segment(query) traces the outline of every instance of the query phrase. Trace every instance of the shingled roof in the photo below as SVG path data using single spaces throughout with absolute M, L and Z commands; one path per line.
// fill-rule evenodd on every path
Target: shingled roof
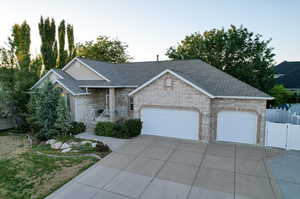
M 79 93 L 81 94 L 85 93 L 84 87 L 128 87 L 137 88 L 146 82 L 167 70 L 172 71 L 193 85 L 205 91 L 214 97 L 241 98 L 256 98 L 271 99 L 271 97 L 263 92 L 247 84 L 212 66 L 200 60 L 187 60 L 165 61 L 137 62 L 118 64 L 103 62 L 77 57 L 76 60 L 89 67 L 109 80 L 110 81 L 102 80 L 76 80 L 72 77 L 62 70 L 56 70 L 54 71 L 65 78 L 58 80 L 75 93 Z
M 278 78 L 276 78 L 276 83 L 284 85 L 286 88 L 293 89 L 299 89 L 300 87 L 300 61 L 291 61 L 293 62 L 287 61 L 285 61 L 279 64 L 274 67 L 275 71 L 278 76 Z
M 168 69 L 174 72 L 216 97 L 222 96 L 231 97 L 255 97 L 270 98 L 270 96 L 259 90 L 247 84 L 212 66 L 200 60 L 187 60 L 165 61 L 139 62 L 126 63 L 122 64 L 115 64 L 91 60 L 83 58 L 78 59 L 83 62 L 110 80 L 115 85 L 126 85 L 139 86 L 156 76 Z

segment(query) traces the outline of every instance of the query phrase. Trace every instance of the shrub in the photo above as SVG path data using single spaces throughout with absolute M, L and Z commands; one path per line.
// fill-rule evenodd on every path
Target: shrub
M 140 119 L 128 119 L 130 120 L 119 121 L 115 123 L 111 122 L 100 122 L 96 125 L 95 134 L 101 136 L 106 136 L 120 138 L 129 138 L 138 136 L 141 132 L 142 127 L 142 123 Z
M 70 134 L 75 135 L 76 135 L 85 131 L 86 129 L 86 127 L 84 123 L 82 122 L 78 122 L 74 121 L 72 122 L 71 123 Z
M 139 135 L 140 135 L 142 127 L 142 123 L 140 119 L 131 119 L 123 121 L 119 124 L 120 128 L 120 134 L 121 134 L 123 138 L 128 138 L 135 137 Z
M 96 145 L 96 149 L 95 147 L 96 152 L 101 152 L 99 153 L 106 152 L 110 152 L 111 151 L 108 145 L 105 144 L 101 142 L 98 142 Z
M 116 135 L 116 131 L 117 127 L 116 123 L 110 122 L 98 122 L 95 129 L 95 134 L 101 136 L 117 137 Z

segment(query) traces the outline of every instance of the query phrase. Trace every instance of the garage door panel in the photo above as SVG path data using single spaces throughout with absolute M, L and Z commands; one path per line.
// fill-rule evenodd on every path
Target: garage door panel
M 223 111 L 218 114 L 217 123 L 217 140 L 222 141 L 237 142 L 241 143 L 254 144 L 256 143 L 257 125 L 257 117 L 256 113 L 249 112 L 229 111 Z
M 199 113 L 195 111 L 189 110 L 180 109 L 158 108 L 143 108 L 141 114 L 141 118 L 143 122 L 143 127 L 142 134 L 148 134 L 161 136 L 172 137 L 198 140 L 199 120 Z

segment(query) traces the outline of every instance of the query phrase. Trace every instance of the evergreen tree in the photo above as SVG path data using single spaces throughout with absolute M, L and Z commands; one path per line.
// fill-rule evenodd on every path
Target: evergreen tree
M 62 67 L 66 64 L 68 57 L 68 53 L 65 49 L 65 35 L 66 31 L 65 22 L 66 21 L 62 20 L 58 28 L 58 33 L 59 49 L 59 54 L 57 67 L 60 68 L 64 68 Z
M 28 119 L 29 124 L 32 126 L 35 131 L 37 138 L 43 140 L 52 138 L 58 135 L 58 131 L 55 129 L 54 125 L 57 119 L 57 110 L 61 89 L 56 87 L 50 82 L 46 82 L 43 87 L 34 91 L 31 95 L 29 106 L 30 113 Z
M 74 42 L 74 33 L 73 26 L 70 24 L 68 24 L 67 26 L 67 30 L 68 46 L 68 61 L 72 60 L 76 55 L 76 50 Z
M 54 125 L 55 129 L 59 132 L 59 134 L 63 136 L 67 136 L 70 130 L 71 126 L 70 116 L 68 110 L 67 112 L 66 102 L 64 98 L 62 97 L 60 97 L 58 102 L 57 113 L 57 118 Z
M 57 57 L 57 49 L 56 32 L 56 27 L 54 19 L 52 19 L 48 18 L 44 20 L 42 16 L 39 25 L 39 31 L 41 39 L 41 52 L 46 72 L 47 71 L 51 69 L 56 67 Z
M 25 20 L 21 25 L 17 24 L 14 25 L 12 29 L 12 34 L 10 40 L 10 44 L 14 50 L 17 58 L 18 62 L 20 68 L 25 70 L 29 70 L 30 62 L 30 46 L 31 42 L 30 37 L 30 27 Z

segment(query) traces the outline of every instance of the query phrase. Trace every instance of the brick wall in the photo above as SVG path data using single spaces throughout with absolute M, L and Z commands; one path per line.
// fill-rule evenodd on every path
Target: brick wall
M 76 96 L 76 105 L 77 110 L 76 121 L 80 121 L 85 123 L 85 124 L 89 125 L 89 124 L 95 116 L 94 114 L 96 110 L 101 109 L 105 109 L 105 103 L 106 89 L 89 89 L 90 95 L 86 95 Z
M 199 133 L 199 138 L 202 140 L 209 141 L 210 136 L 210 101 L 209 97 L 202 93 L 197 90 L 171 74 L 167 73 L 160 78 L 156 80 L 151 84 L 141 90 L 134 95 L 134 117 L 139 118 L 142 107 L 146 106 L 161 107 L 184 108 L 190 109 L 191 108 L 198 111 L 200 116 Z M 171 79 L 171 87 L 166 86 L 167 79 Z
M 253 112 L 257 114 L 257 144 L 262 145 L 264 144 L 265 132 L 265 116 L 266 100 L 253 100 L 227 99 L 213 99 L 211 105 L 211 118 L 212 116 L 211 123 L 211 140 L 215 140 L 216 139 L 217 131 L 217 113 L 223 110 L 236 111 L 242 111 Z
M 127 119 L 132 117 L 132 112 L 129 108 L 129 98 L 128 93 L 129 93 L 134 89 L 130 88 L 117 88 L 116 90 L 115 88 L 116 96 L 116 119 L 123 119 L 121 118 Z

